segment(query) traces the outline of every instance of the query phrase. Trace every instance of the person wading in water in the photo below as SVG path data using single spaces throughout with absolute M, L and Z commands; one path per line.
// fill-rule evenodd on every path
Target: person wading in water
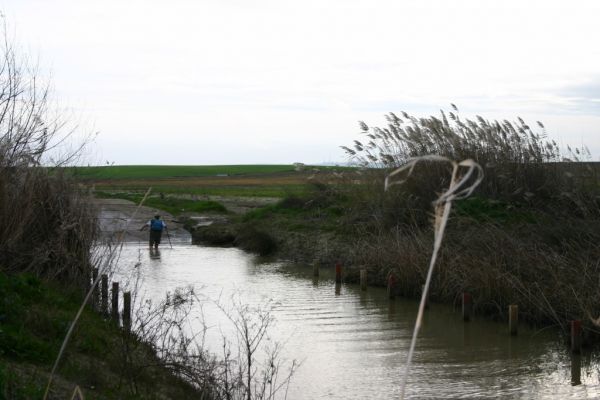
M 160 219 L 160 215 L 155 215 L 153 219 L 147 222 L 140 230 L 141 231 L 148 227 L 150 228 L 149 235 L 149 242 L 150 250 L 154 245 L 154 249 L 158 250 L 158 246 L 160 243 L 163 230 L 167 228 L 166 223 Z

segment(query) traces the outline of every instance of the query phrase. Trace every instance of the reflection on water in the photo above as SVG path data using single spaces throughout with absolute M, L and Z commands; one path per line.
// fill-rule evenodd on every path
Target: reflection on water
M 150 259 L 155 260 L 160 260 L 161 256 L 161 252 L 159 249 L 155 248 L 150 248 L 149 251 L 149 255 Z
M 138 275 L 148 297 L 160 298 L 177 287 L 194 285 L 203 296 L 213 299 L 227 299 L 232 292 L 239 292 L 244 302 L 253 305 L 263 304 L 268 299 L 272 300 L 277 323 L 270 332 L 273 338 L 285 344 L 284 358 L 302 360 L 302 365 L 295 375 L 288 394 L 289 399 L 314 399 L 323 398 L 348 399 L 397 398 L 418 303 L 401 299 L 388 300 L 385 289 L 368 288 L 368 292 L 361 292 L 358 285 L 334 284 L 334 270 L 321 269 L 320 277 L 314 277 L 311 266 L 287 266 L 280 263 L 256 264 L 254 258 L 235 248 L 211 248 L 179 244 L 172 249 L 164 248 L 158 254 L 149 252 L 148 248 L 131 245 L 125 247 L 121 262 L 122 274 Z M 582 398 L 597 398 L 600 394 L 598 367 L 588 356 L 571 358 L 566 348 L 557 343 L 555 332 L 534 332 L 521 326 L 517 337 L 511 337 L 505 324 L 474 320 L 464 324 L 459 314 L 450 307 L 432 304 L 426 314 L 408 382 L 407 398 L 542 398 L 547 399 Z M 227 323 L 222 312 L 208 303 L 202 307 L 205 322 L 210 326 L 207 344 L 217 350 L 221 344 L 221 326 Z

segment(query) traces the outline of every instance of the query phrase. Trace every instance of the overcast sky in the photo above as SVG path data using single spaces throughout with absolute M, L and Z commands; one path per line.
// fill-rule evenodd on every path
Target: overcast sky
M 384 125 L 384 113 L 404 111 L 421 116 L 439 112 L 455 102 L 464 116 L 479 114 L 487 118 L 515 119 L 519 115 L 533 126 L 537 119 L 544 123 L 550 136 L 565 144 L 588 145 L 595 160 L 600 160 L 600 1 L 545 1 L 319 0 L 173 0 L 167 1 L 135 0 L 0 0 L 0 7 L 19 45 L 39 59 L 43 71 L 52 70 L 54 95 L 76 118 L 82 131 L 99 131 L 88 161 L 92 163 L 111 162 L 118 164 L 185 164 L 312 163 L 345 161 L 340 145 L 347 145 L 360 136 L 357 121 L 363 120 L 370 125 Z

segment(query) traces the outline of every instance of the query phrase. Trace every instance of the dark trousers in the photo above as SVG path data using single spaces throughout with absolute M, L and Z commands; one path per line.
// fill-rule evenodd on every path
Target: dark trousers
M 162 231 L 160 231 L 150 230 L 149 240 L 149 244 L 151 248 L 153 246 L 157 247 L 160 243 L 161 241 Z

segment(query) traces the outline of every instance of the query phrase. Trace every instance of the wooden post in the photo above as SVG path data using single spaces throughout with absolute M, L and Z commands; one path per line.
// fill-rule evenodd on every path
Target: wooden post
M 126 331 L 130 331 L 131 327 L 131 293 L 126 291 L 123 295 L 123 326 Z
M 518 305 L 509 305 L 509 329 L 510 335 L 514 335 L 513 336 L 517 335 L 518 331 Z
M 396 311 L 396 302 L 394 301 L 389 301 L 388 304 L 388 319 L 389 321 L 393 321 L 395 319 Z
M 341 284 L 340 282 L 336 282 L 335 285 L 335 295 L 338 296 L 341 294 Z
M 582 335 L 581 320 L 571 320 L 571 349 L 572 353 L 580 354 L 581 350 L 581 343 Z
M 314 277 L 318 277 L 319 275 L 319 263 L 318 261 L 314 261 L 313 264 L 313 275 Z
M 104 316 L 108 315 L 108 277 L 105 273 L 101 277 L 101 297 L 102 295 L 101 304 L 101 312 Z
M 574 387 L 581 384 L 581 355 L 576 353 L 571 355 L 571 383 Z
M 312 279 L 312 283 L 314 287 L 318 287 L 319 283 L 319 277 L 317 276 L 313 276 Z
M 98 268 L 93 268 L 92 275 L 92 283 L 93 287 L 92 300 L 92 308 L 96 311 L 99 301 L 98 302 L 99 297 L 99 291 L 98 286 L 96 283 L 98 276 L 99 271 Z
M 388 298 L 393 299 L 395 298 L 396 284 L 396 278 L 393 272 L 391 272 L 388 276 L 387 289 Z
M 361 269 L 360 272 L 360 286 L 362 291 L 366 291 L 367 289 L 367 270 L 365 269 Z
M 335 265 L 335 282 L 337 283 L 341 283 L 342 281 L 342 267 L 341 263 L 337 262 Z
M 466 292 L 462 294 L 462 308 L 463 320 L 466 322 L 470 321 L 471 316 L 472 312 L 472 298 L 470 294 Z
M 113 320 L 116 321 L 117 325 L 119 324 L 119 308 L 118 304 L 119 294 L 119 283 L 117 282 L 113 282 L 112 285 L 112 310 L 111 315 Z

